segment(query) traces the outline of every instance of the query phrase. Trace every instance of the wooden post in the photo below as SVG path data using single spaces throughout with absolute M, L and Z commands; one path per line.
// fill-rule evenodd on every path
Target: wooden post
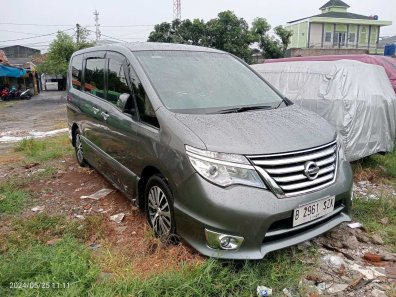
M 31 73 L 33 74 L 33 81 L 34 91 L 34 95 L 38 95 L 37 81 L 36 78 L 35 72 Z

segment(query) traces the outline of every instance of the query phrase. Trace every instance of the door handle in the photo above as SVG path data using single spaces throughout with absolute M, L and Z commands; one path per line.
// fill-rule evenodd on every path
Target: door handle
M 99 112 L 99 109 L 95 107 L 92 107 L 92 109 L 95 115 L 96 114 Z
M 103 117 L 105 121 L 109 118 L 110 115 L 107 113 L 102 111 L 101 114 Z

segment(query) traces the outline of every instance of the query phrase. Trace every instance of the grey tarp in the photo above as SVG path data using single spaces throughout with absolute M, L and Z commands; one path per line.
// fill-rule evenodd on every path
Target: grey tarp
M 339 60 L 341 61 L 311 62 L 288 62 L 252 65 L 253 68 L 283 94 L 297 104 L 321 115 L 336 127 L 343 142 L 347 158 L 350 162 L 380 152 L 389 152 L 393 150 L 396 131 L 396 96 L 383 67 L 349 60 Z

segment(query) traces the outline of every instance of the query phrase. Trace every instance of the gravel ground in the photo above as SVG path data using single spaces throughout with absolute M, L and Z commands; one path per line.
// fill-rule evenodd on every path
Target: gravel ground
M 0 138 L 5 136 L 9 137 L 16 136 L 20 136 L 25 137 L 29 136 L 29 132 L 43 132 L 55 130 L 67 127 L 66 116 L 66 109 L 65 105 L 64 92 L 52 91 L 50 92 L 43 92 L 38 95 L 33 97 L 29 100 L 0 101 Z M 9 150 L 12 145 L 0 142 L 0 153 Z

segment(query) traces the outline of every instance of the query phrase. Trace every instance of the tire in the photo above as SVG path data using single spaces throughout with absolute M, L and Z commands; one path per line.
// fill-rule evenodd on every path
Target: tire
M 84 157 L 83 152 L 81 138 L 81 134 L 79 130 L 78 128 L 75 132 L 75 147 L 74 145 L 76 157 L 78 164 L 82 167 L 84 167 L 88 165 L 88 164 Z
M 149 225 L 152 229 L 157 237 L 174 242 L 176 241 L 175 231 L 175 223 L 173 207 L 173 196 L 169 187 L 161 175 L 154 175 L 148 180 L 145 191 L 145 202 L 146 218 Z

